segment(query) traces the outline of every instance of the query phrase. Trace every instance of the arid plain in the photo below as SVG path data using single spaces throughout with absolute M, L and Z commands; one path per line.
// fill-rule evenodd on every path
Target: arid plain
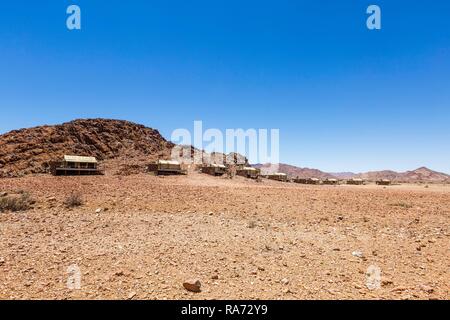
M 450 243 L 449 239 L 450 185 L 352 186 L 311 186 L 265 180 L 259 182 L 238 177 L 232 179 L 214 177 L 198 173 L 186 176 L 157 177 L 146 174 L 123 176 L 79 177 L 26 176 L 22 178 L 0 179 L 0 191 L 10 194 L 27 192 L 35 202 L 30 210 L 19 212 L 0 213 L 0 299 L 277 299 L 450 299 Z M 67 284 L 71 265 L 80 269 L 80 290 L 72 290 Z M 183 282 L 189 279 L 199 279 L 202 285 L 200 294 L 189 292 L 183 288 Z M 82 196 L 82 205 L 71 208 L 66 207 L 67 198 L 74 192 Z M 380 271 L 381 279 L 375 289 L 369 273 L 374 268 Z

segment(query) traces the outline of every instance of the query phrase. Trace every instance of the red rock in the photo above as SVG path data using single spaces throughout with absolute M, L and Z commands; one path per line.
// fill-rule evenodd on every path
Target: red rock
M 197 293 L 201 292 L 201 282 L 198 280 L 188 280 L 183 283 L 183 287 L 187 290 L 191 292 L 193 292 Z

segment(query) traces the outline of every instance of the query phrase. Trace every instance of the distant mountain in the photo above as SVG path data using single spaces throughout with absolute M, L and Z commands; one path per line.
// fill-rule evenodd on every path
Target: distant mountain
M 418 169 L 401 173 L 390 170 L 366 172 L 357 174 L 350 172 L 329 173 L 318 170 L 319 169 L 302 168 L 286 164 L 279 164 L 277 171 L 286 174 L 292 178 L 298 177 L 303 178 L 317 178 L 322 179 L 333 178 L 344 179 L 359 178 L 371 181 L 376 181 L 382 179 L 387 179 L 398 182 L 425 182 L 450 183 L 450 175 L 443 173 L 431 170 L 425 167 L 418 168 Z M 263 173 L 268 170 L 271 169 L 270 164 L 258 164 L 253 167 L 261 169 Z
M 393 171 L 388 170 L 382 171 L 377 171 L 364 173 L 357 175 L 357 177 L 373 181 L 380 179 L 389 179 L 394 181 L 403 182 L 450 182 L 450 175 L 443 173 L 435 171 L 425 167 L 422 167 L 415 170 L 405 172 L 401 173 Z
M 352 172 L 339 172 L 337 173 L 329 173 L 332 175 L 337 178 L 342 179 L 351 179 L 356 177 L 358 175 Z
M 397 181 L 399 178 L 401 174 L 397 172 L 390 170 L 385 170 L 381 171 L 374 171 L 363 173 L 357 174 L 354 178 L 359 178 L 370 181 L 375 181 L 383 179 L 389 179 L 387 180 Z
M 286 164 L 279 164 L 278 167 L 277 172 L 284 173 L 288 175 L 288 177 L 293 178 L 299 177 L 300 178 L 320 178 L 318 179 L 336 178 L 332 174 L 326 173 L 317 169 L 301 168 L 294 166 Z M 262 173 L 271 173 L 267 172 L 271 166 L 270 164 L 257 164 L 252 166 L 261 169 Z

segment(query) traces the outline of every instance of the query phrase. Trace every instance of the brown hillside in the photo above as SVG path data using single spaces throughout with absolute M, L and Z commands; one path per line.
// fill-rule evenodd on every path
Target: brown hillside
M 93 156 L 100 160 L 108 160 L 115 159 L 112 163 L 121 167 L 120 161 L 127 159 L 130 164 L 130 159 L 144 158 L 148 160 L 169 155 L 173 144 L 165 140 L 158 131 L 132 122 L 117 120 L 95 119 L 75 120 L 61 125 L 36 127 L 27 129 L 15 130 L 0 136 L 0 177 L 15 177 L 30 174 L 47 172 L 50 161 L 59 159 L 65 154 Z

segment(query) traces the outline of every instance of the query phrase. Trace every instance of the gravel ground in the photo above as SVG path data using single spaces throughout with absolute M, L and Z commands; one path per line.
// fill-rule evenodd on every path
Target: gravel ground
M 11 194 L 27 191 L 36 202 L 29 211 L 0 213 L 0 299 L 450 299 L 450 244 L 449 240 L 450 186 L 436 186 L 405 185 L 389 187 L 373 186 L 308 186 L 263 180 L 259 182 L 238 177 L 232 180 L 193 173 L 189 176 L 171 177 L 156 177 L 148 175 L 89 177 L 61 177 L 39 176 L 0 180 L 0 192 Z M 81 192 L 84 205 L 68 210 L 63 203 L 72 192 Z M 188 292 L 182 285 L 187 279 L 199 279 L 202 285 L 200 293 Z

